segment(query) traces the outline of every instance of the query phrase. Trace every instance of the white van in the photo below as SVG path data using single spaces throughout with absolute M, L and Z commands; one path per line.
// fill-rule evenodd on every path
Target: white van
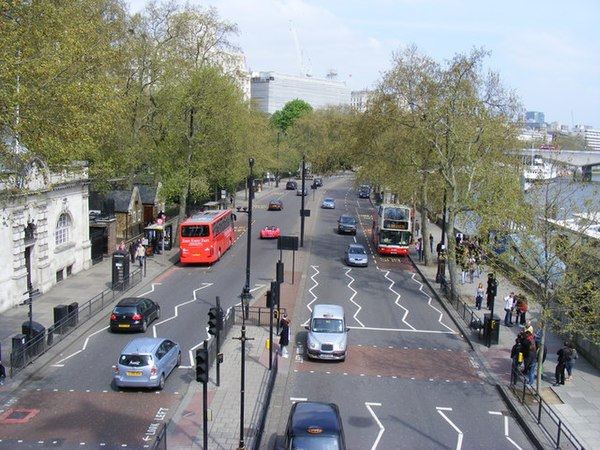
M 309 325 L 305 328 L 309 331 L 307 339 L 307 354 L 309 358 L 318 359 L 338 360 L 342 361 L 345 360 L 347 351 L 347 334 L 349 330 L 346 326 L 345 315 L 343 307 L 336 305 L 319 304 L 314 306 Z

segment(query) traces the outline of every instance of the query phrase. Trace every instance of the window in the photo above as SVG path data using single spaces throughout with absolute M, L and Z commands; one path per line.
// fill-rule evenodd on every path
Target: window
M 62 213 L 59 218 L 57 224 L 55 234 L 55 243 L 57 246 L 65 243 L 70 241 L 70 236 L 71 220 L 69 215 L 65 213 Z

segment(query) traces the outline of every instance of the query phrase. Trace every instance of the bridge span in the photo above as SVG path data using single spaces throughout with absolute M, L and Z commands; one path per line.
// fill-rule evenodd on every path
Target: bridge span
M 540 155 L 546 162 L 552 163 L 566 167 L 570 166 L 573 170 L 575 175 L 586 181 L 590 181 L 592 177 L 592 172 L 594 167 L 600 167 L 600 151 L 555 150 L 529 149 L 524 149 L 518 152 L 518 153 L 524 156 Z

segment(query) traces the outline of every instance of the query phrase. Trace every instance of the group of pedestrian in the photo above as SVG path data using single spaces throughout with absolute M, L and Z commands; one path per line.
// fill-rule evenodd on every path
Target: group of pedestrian
M 461 269 L 461 284 L 465 284 L 468 277 L 470 283 L 473 283 L 475 277 L 479 278 L 482 272 L 483 256 L 484 254 L 483 249 L 477 237 L 467 237 L 462 233 L 457 233 L 456 238 L 456 263 Z
M 532 327 L 524 329 L 519 333 L 511 350 L 512 369 L 511 372 L 511 383 L 516 383 L 519 369 L 527 379 L 529 385 L 533 385 L 537 373 L 539 344 L 534 337 Z
M 505 314 L 504 321 L 504 325 L 509 327 L 518 324 L 516 325 L 526 326 L 529 322 L 527 320 L 528 305 L 527 298 L 521 294 L 514 295 L 516 293 L 512 292 L 504 298 L 504 308 Z M 515 316 L 515 320 L 513 323 L 513 313 Z
M 143 267 L 146 255 L 146 249 L 141 239 L 136 240 L 130 243 L 129 250 L 131 261 L 133 264 L 137 260 L 140 267 Z
M 572 375 L 573 363 L 579 357 L 576 349 L 572 343 L 565 341 L 562 347 L 557 352 L 557 364 L 555 370 L 555 381 L 554 386 L 565 385 L 565 380 L 570 381 L 573 379 Z M 565 379 L 565 372 L 566 371 L 567 376 Z

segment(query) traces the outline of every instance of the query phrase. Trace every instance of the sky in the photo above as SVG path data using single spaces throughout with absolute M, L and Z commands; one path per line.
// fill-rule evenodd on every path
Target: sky
M 492 53 L 485 60 L 485 69 L 498 73 L 503 86 L 516 92 L 525 110 L 543 112 L 547 123 L 558 122 L 567 126 L 584 125 L 600 128 L 600 0 L 544 1 L 424 0 L 187 0 L 190 4 L 204 8 L 215 7 L 220 19 L 237 25 L 239 34 L 230 38 L 245 54 L 248 69 L 255 72 L 272 71 L 293 75 L 309 73 L 316 78 L 325 78 L 330 71 L 337 73 L 336 79 L 344 82 L 353 90 L 369 89 L 381 82 L 383 73 L 391 69 L 393 54 L 413 44 L 423 54 L 443 65 L 457 54 L 469 54 L 473 48 L 482 48 Z M 147 0 L 126 0 L 131 12 L 141 12 Z

